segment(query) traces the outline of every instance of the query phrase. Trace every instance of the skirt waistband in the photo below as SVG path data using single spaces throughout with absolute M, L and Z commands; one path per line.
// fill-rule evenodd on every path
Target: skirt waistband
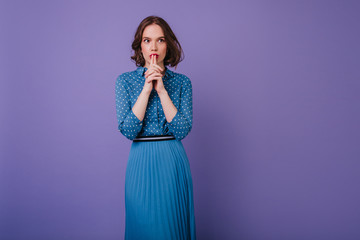
M 160 141 L 176 139 L 174 136 L 170 135 L 157 135 L 153 136 L 145 136 L 137 137 L 133 139 L 134 142 L 147 141 Z

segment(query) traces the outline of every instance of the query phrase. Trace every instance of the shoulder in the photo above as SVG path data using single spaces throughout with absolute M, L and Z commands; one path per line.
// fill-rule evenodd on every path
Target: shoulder
M 191 81 L 189 77 L 184 74 L 175 72 L 173 72 L 174 79 L 176 79 L 178 83 L 182 85 L 183 86 L 191 86 Z
M 131 79 L 135 79 L 136 77 L 136 70 L 132 71 L 129 71 L 119 74 L 116 79 L 116 84 L 117 86 L 122 84 L 124 85 L 128 84 L 131 80 Z

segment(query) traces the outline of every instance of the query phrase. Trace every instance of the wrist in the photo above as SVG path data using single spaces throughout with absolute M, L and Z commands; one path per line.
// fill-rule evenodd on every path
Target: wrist
M 150 91 L 143 88 L 141 93 L 147 96 L 149 96 L 151 93 L 151 89 Z
M 162 90 L 164 91 L 159 91 L 158 94 L 161 99 L 162 97 L 168 95 L 168 91 L 167 93 L 166 89 Z

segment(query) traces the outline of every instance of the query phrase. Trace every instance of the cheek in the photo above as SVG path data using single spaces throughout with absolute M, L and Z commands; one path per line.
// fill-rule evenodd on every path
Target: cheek
M 143 53 L 148 52 L 147 48 L 142 42 L 141 44 L 141 48 L 142 52 L 145 52 Z
M 162 53 L 165 54 L 167 53 L 167 48 L 165 47 L 162 49 Z

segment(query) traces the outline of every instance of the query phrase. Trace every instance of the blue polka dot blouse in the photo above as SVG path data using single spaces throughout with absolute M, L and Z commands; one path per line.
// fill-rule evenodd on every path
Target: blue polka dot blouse
M 118 123 L 118 130 L 126 137 L 131 140 L 138 136 L 173 135 L 179 141 L 188 135 L 192 128 L 193 115 L 192 94 L 192 85 L 190 79 L 183 74 L 176 73 L 165 67 L 166 70 L 163 79 L 164 86 L 167 91 L 169 96 L 177 110 L 177 112 L 171 122 L 167 122 L 161 103 L 160 99 L 155 89 L 152 89 L 149 99 L 144 118 L 141 122 L 136 116 L 132 109 L 143 88 L 145 82 L 145 78 L 144 74 L 147 69 L 146 67 L 138 67 L 136 70 L 123 73 L 117 77 L 115 86 L 116 104 L 116 111 Z

